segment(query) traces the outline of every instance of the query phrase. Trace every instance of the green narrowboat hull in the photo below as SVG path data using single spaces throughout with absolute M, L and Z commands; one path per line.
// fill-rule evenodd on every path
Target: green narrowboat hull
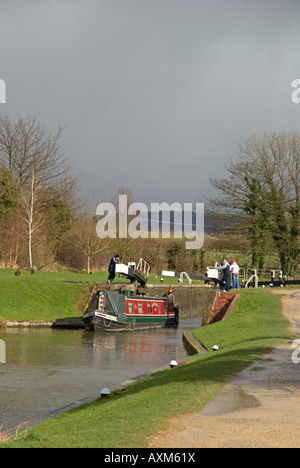
M 178 310 L 174 307 L 173 303 L 170 299 L 160 298 L 152 298 L 136 296 L 126 297 L 125 295 L 109 291 L 98 291 L 94 296 L 83 318 L 84 325 L 86 330 L 95 331 L 128 331 L 155 328 L 177 327 L 179 323 L 179 317 Z
M 162 318 L 161 319 L 157 318 L 146 318 L 128 319 L 127 321 L 123 321 L 115 320 L 108 316 L 104 317 L 98 316 L 96 312 L 88 317 L 84 317 L 84 324 L 86 330 L 95 331 L 127 331 L 147 329 L 154 328 L 158 328 L 177 327 L 178 325 L 174 317 Z

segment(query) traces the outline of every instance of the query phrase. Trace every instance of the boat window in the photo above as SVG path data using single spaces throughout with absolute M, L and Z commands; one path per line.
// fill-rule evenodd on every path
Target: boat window
M 107 294 L 106 297 L 104 299 L 104 305 L 105 303 L 104 307 L 106 312 L 108 312 L 112 314 L 114 314 L 114 312 L 108 296 Z
M 159 314 L 163 313 L 161 311 L 161 304 L 159 303 L 157 304 L 158 308 L 158 314 Z
M 148 301 L 148 314 L 152 314 L 152 303 L 149 303 Z
M 133 304 L 130 300 L 128 303 L 128 310 L 129 314 L 133 314 Z
M 94 310 L 98 308 L 98 295 L 96 294 L 94 294 L 90 302 L 88 309 L 90 310 Z
M 143 314 L 143 303 L 142 302 L 138 302 L 138 310 L 139 314 Z

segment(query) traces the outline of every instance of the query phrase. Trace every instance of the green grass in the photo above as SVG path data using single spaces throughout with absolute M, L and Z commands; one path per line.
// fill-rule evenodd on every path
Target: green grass
M 227 361 L 229 357 L 231 362 L 237 370 L 244 367 L 244 360 L 247 364 L 250 356 L 251 361 L 257 359 L 271 347 L 278 344 L 283 341 L 289 336 L 288 329 L 289 321 L 281 314 L 281 301 L 279 296 L 275 295 L 269 290 L 260 290 L 251 289 L 243 291 L 229 319 L 217 323 L 213 326 L 207 326 L 193 331 L 195 338 L 204 343 L 209 351 L 215 344 L 220 347 L 224 347 L 223 352 Z M 235 352 L 231 354 L 232 349 Z
M 49 273 L 39 272 L 32 275 L 25 270 L 20 277 L 15 277 L 13 270 L 0 270 L 0 319 L 7 320 L 23 321 L 34 320 L 47 320 L 51 321 L 70 316 L 77 317 L 81 315 L 81 308 L 89 292 L 90 285 L 82 283 L 70 283 L 62 281 L 65 279 L 73 279 L 74 275 L 68 275 L 64 273 Z
M 18 277 L 14 275 L 14 270 L 8 269 L 0 269 L 0 324 L 1 320 L 24 321 L 39 320 L 52 321 L 65 318 L 74 319 L 81 315 L 81 310 L 83 305 L 89 294 L 90 288 L 93 282 L 107 282 L 108 273 L 104 271 L 89 275 L 85 273 L 73 271 L 51 272 L 47 272 L 39 271 L 32 275 L 29 271 L 22 271 L 22 275 Z M 160 276 L 150 275 L 149 279 L 149 283 L 156 284 L 160 283 Z M 174 278 L 166 278 L 165 283 L 166 287 L 170 284 L 174 284 L 179 281 Z M 114 282 L 122 282 L 129 283 L 128 279 L 124 278 L 116 278 Z
M 248 291 L 242 293 L 231 315 L 227 320 L 194 331 L 195 336 L 209 349 L 207 354 L 191 358 L 184 364 L 173 369 L 167 369 L 156 373 L 129 386 L 128 392 L 88 404 L 61 415 L 19 435 L 16 439 L 10 439 L 2 447 L 103 447 L 108 448 L 129 447 L 147 447 L 152 436 L 158 431 L 166 428 L 170 419 L 178 415 L 192 413 L 201 411 L 207 403 L 220 393 L 225 383 L 235 374 L 253 362 L 259 359 L 277 345 L 290 339 L 289 323 L 281 312 L 280 296 L 273 296 L 269 291 Z M 210 350 L 214 344 L 225 347 L 216 352 Z

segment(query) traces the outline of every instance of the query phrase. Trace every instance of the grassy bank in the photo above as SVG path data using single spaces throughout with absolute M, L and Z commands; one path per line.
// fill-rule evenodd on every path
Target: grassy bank
M 266 291 L 249 291 L 242 293 L 230 317 L 225 321 L 196 330 L 194 334 L 209 350 L 207 354 L 194 357 L 175 369 L 167 369 L 156 373 L 129 386 L 128 391 L 80 407 L 46 422 L 4 443 L 1 447 L 103 447 L 108 448 L 129 447 L 147 447 L 152 436 L 158 431 L 166 428 L 170 419 L 178 415 L 198 412 L 221 391 L 225 383 L 236 373 L 264 355 L 274 347 L 290 338 L 288 330 L 289 324 L 286 318 L 282 315 L 280 298 Z M 225 347 L 216 352 L 210 351 L 214 344 Z
M 37 320 L 54 321 L 58 319 L 69 318 L 78 318 L 81 314 L 82 307 L 89 294 L 90 288 L 93 282 L 106 282 L 108 276 L 107 272 L 98 272 L 92 275 L 88 275 L 82 272 L 69 271 L 55 272 L 46 272 L 40 271 L 32 274 L 28 271 L 23 271 L 20 277 L 14 276 L 14 270 L 8 269 L 0 269 L 0 320 L 23 321 L 32 321 Z M 160 278 L 150 274 L 149 283 L 154 284 L 160 283 Z M 166 287 L 170 284 L 178 283 L 178 279 L 167 278 L 165 283 Z M 126 278 L 116 278 L 115 282 L 123 282 L 130 283 Z
M 22 272 L 21 277 L 15 277 L 12 270 L 0 270 L 0 320 L 11 320 L 15 321 L 40 320 L 53 321 L 61 318 L 81 316 L 81 308 L 85 299 L 88 295 L 90 286 L 84 283 L 72 283 L 64 282 L 66 274 L 54 273 L 47 273 L 39 272 L 33 275 L 28 272 Z

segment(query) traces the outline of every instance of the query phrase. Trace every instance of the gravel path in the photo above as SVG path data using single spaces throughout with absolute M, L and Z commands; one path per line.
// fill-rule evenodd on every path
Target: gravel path
M 292 362 L 292 353 L 296 350 L 292 346 L 292 341 L 278 347 L 259 361 L 253 364 L 233 378 L 221 394 L 200 413 L 178 417 L 171 421 L 170 426 L 167 432 L 157 434 L 152 441 L 151 447 L 156 448 L 245 448 L 299 448 L 300 444 L 300 364 Z M 282 294 L 283 310 L 289 320 L 296 339 L 300 339 L 300 290 L 274 290 L 274 294 Z M 300 359 L 300 344 L 298 344 L 299 353 L 295 353 Z

